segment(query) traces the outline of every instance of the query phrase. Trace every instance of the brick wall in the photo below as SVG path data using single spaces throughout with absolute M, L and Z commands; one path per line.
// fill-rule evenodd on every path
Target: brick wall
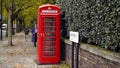
M 120 53 L 117 53 L 103 49 L 104 48 L 97 47 L 93 45 L 85 44 L 81 44 L 79 50 L 79 64 L 78 62 L 79 67 L 78 68 L 120 68 Z M 70 65 L 71 68 L 72 51 L 72 49 L 71 42 L 67 40 L 66 42 L 65 40 L 65 45 L 62 46 L 65 46 L 65 62 L 69 65 Z M 74 63 L 75 63 L 74 68 L 76 68 L 75 66 L 76 64 L 76 46 L 75 44 L 74 51 L 74 60 L 75 58 Z

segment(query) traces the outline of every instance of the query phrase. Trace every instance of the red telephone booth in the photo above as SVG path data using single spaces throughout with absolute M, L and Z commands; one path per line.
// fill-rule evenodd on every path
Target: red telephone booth
M 37 39 L 37 46 L 38 60 L 38 64 L 46 64 L 47 62 L 47 64 L 51 63 L 49 64 L 54 63 L 59 63 L 60 61 L 60 9 L 59 7 L 54 5 L 51 5 L 47 4 L 49 5 L 44 5 L 39 7 L 38 12 L 38 21 L 37 26 L 38 30 Z

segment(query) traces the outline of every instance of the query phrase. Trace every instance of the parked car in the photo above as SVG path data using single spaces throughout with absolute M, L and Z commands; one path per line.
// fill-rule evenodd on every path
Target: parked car
M 2 24 L 2 29 L 5 30 L 7 29 L 7 24 Z

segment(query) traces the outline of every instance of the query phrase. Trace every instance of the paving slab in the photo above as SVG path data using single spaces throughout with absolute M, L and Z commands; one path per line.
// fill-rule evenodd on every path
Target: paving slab
M 12 41 L 14 46 L 9 46 L 7 45 L 8 41 L 8 40 L 7 38 L 2 41 L 0 41 L 0 68 L 61 68 L 60 65 L 61 64 L 46 65 L 38 65 L 36 61 L 37 60 L 36 49 L 33 45 L 33 43 L 31 41 L 31 32 L 28 36 L 28 40 L 26 41 L 24 37 L 24 33 L 22 31 L 21 33 L 17 33 L 14 35 L 13 36 L 13 41 Z

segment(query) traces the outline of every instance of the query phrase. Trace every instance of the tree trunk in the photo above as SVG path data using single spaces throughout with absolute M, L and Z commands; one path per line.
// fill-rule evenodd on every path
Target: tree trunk
M 16 21 L 16 33 L 20 32 L 19 31 L 19 21 L 20 20 L 16 19 L 17 23 Z
M 12 9 L 10 7 L 8 10 L 8 44 L 9 46 L 13 46 L 12 41 L 12 22 L 11 24 L 12 20 Z
M 12 32 L 12 35 L 15 35 L 15 31 L 13 25 L 13 21 L 11 21 L 12 25 L 11 23 Z
M 6 33 L 6 37 L 8 37 L 8 25 L 7 26 Z M 8 22 L 6 23 L 8 24 Z
M 16 30 L 16 32 L 20 32 L 21 30 L 21 26 L 20 21 L 21 23 L 20 19 L 17 19 L 16 27 L 17 25 Z

